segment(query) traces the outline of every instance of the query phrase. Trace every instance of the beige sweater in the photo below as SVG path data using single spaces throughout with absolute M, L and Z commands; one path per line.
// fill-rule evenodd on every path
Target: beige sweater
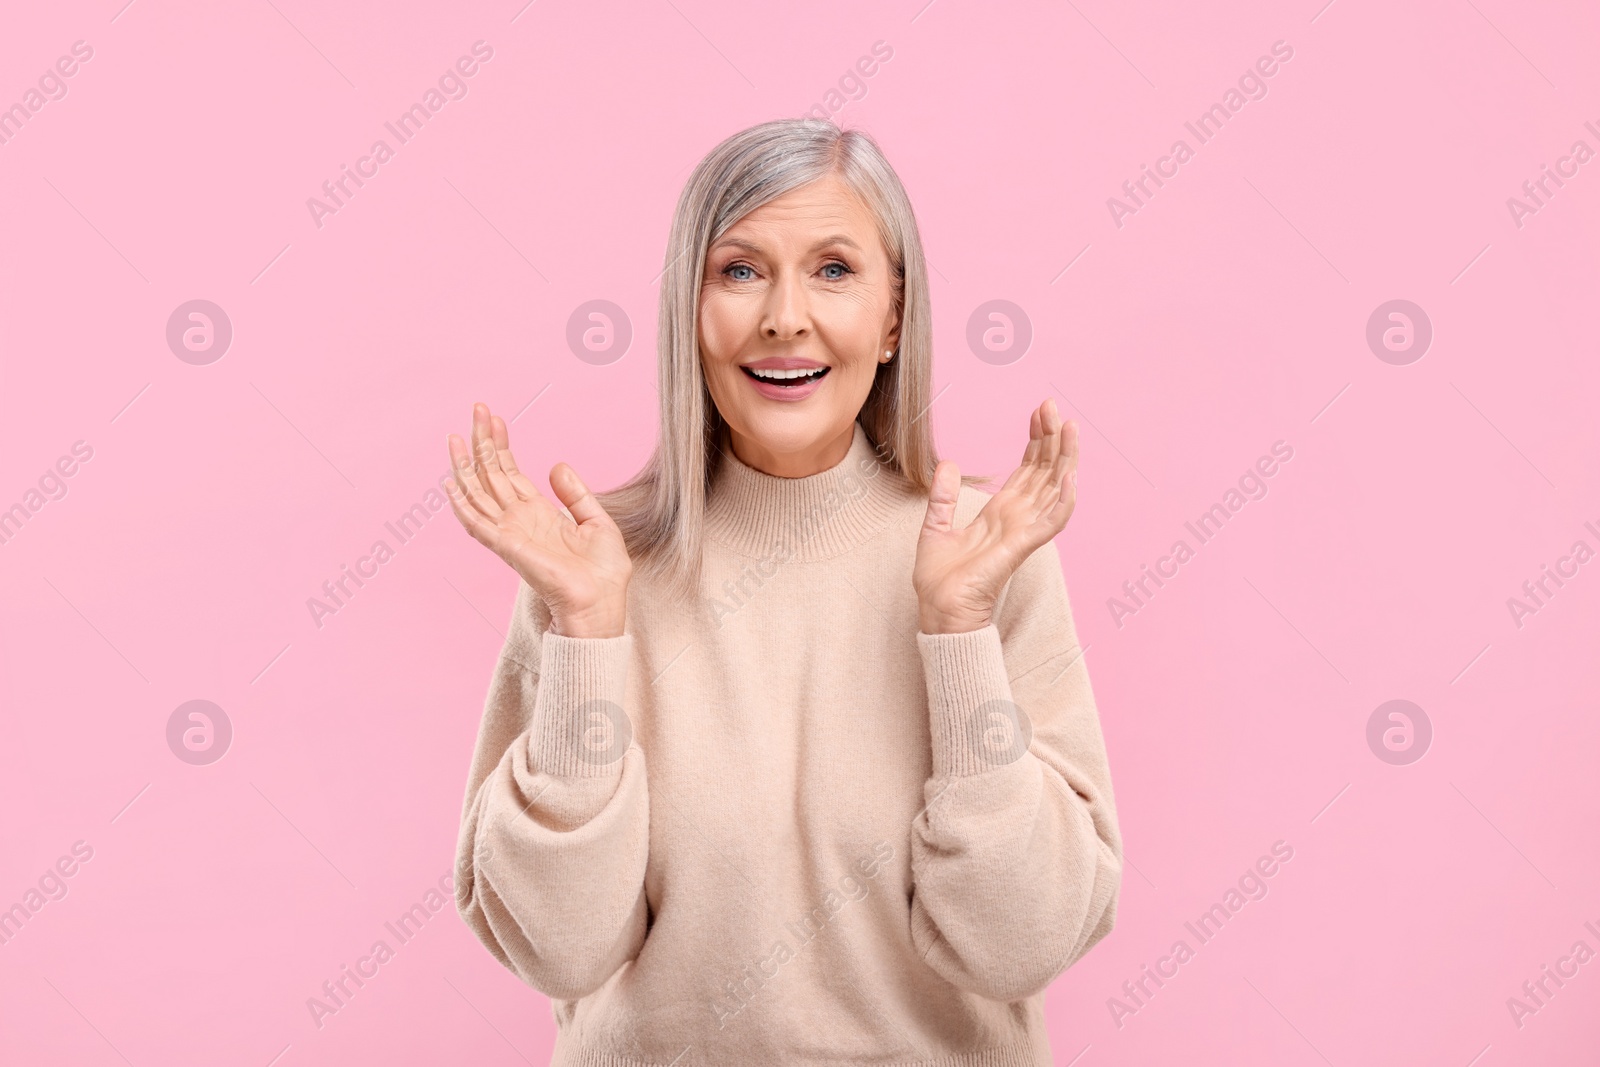
M 965 634 L 920 634 L 911 571 L 927 500 L 877 457 L 860 425 L 841 465 L 808 478 L 778 479 L 726 457 L 708 502 L 703 603 L 673 605 L 637 576 L 629 591 L 627 633 L 611 639 L 551 635 L 543 602 L 523 583 L 488 695 L 468 781 L 458 848 L 457 908 L 485 946 L 525 982 L 551 998 L 559 1031 L 552 1064 L 594 1067 L 659 1065 L 874 1064 L 1003 1067 L 1050 1064 L 1042 990 L 1113 928 L 1122 854 L 1104 743 L 1053 542 L 1033 553 L 1008 583 L 989 627 Z M 988 495 L 964 487 L 955 522 L 969 523 Z

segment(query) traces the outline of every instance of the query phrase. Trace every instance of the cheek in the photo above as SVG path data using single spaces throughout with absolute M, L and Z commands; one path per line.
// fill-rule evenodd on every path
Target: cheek
M 714 404 L 722 409 L 731 404 L 737 405 L 740 394 L 733 378 L 743 374 L 735 368 L 743 345 L 735 307 L 730 301 L 713 296 L 701 302 L 699 309 L 699 347 L 702 372 Z
M 850 398 L 850 402 L 858 405 L 865 400 L 870 391 L 880 366 L 869 354 L 853 361 L 845 368 L 845 373 L 840 382 L 842 394 Z
M 749 314 L 738 301 L 723 294 L 713 294 L 702 301 L 699 310 L 699 328 L 702 350 L 707 358 L 719 362 L 733 361 L 737 357 L 739 347 L 750 332 Z
M 823 316 L 818 316 L 819 331 L 835 355 L 853 370 L 862 365 L 870 372 L 881 352 L 877 346 L 882 339 L 883 316 L 875 309 L 852 300 L 841 300 Z

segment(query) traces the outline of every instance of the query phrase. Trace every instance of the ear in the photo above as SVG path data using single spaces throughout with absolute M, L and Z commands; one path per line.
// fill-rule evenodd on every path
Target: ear
M 887 351 L 896 351 L 899 346 L 902 317 L 902 309 L 896 306 L 891 312 L 882 350 Z

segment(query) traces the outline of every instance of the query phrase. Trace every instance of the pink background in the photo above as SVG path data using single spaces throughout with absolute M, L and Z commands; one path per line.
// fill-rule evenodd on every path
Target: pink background
M 547 1001 L 500 967 L 447 908 L 318 1030 L 305 1003 L 450 868 L 469 754 L 517 579 L 440 511 L 404 546 L 384 530 L 446 470 L 445 433 L 466 431 L 474 399 L 507 413 L 525 467 L 570 460 L 596 486 L 614 485 L 642 463 L 655 430 L 653 324 L 669 214 L 691 165 L 729 132 L 816 106 L 877 40 L 894 50 L 836 117 L 877 136 L 911 191 L 933 265 L 938 445 L 967 470 L 1004 474 L 1021 451 L 1027 410 L 1052 393 L 1085 432 L 1078 510 L 1059 544 L 1105 727 L 1128 858 L 1116 931 L 1047 993 L 1059 1064 L 1580 1064 L 1600 1047 L 1600 961 L 1591 961 L 1519 1028 L 1505 1002 L 1600 924 L 1595 646 L 1600 564 L 1591 561 L 1518 627 L 1506 601 L 1600 523 L 1594 322 L 1600 161 L 1591 161 L 1519 228 L 1505 202 L 1600 124 L 1599 15 L 1586 4 L 1234 2 L 1135 10 L 1111 2 L 749 5 L 706 0 L 420 4 L 110 0 L 18 7 L 0 35 L 0 105 L 17 101 L 79 39 L 94 55 L 0 150 L 5 254 L 0 260 L 0 508 L 17 503 L 77 440 L 94 454 L 0 551 L 3 618 L 0 907 L 18 901 L 77 840 L 94 855 L 0 952 L 0 1059 L 12 1064 L 542 1064 L 555 1037 Z M 352 163 L 478 39 L 495 53 L 436 116 L 319 229 L 305 201 Z M 1119 1027 L 1108 1004 L 1280 839 L 1295 854 L 1224 930 Z M 605 366 L 578 360 L 564 339 L 574 308 L 600 298 L 623 307 L 635 332 L 626 356 Z M 222 706 L 235 732 L 224 759 L 194 767 L 167 748 L 167 718 L 192 698 Z M 1367 746 L 1367 718 L 1391 698 L 1419 704 L 1435 732 L 1422 760 L 1391 766 Z M 220 361 L 192 366 L 167 347 L 168 316 L 194 298 L 222 306 L 235 336 Z M 1367 347 L 1368 316 L 1394 298 L 1423 307 L 1435 336 L 1420 361 L 1392 366 Z M 1022 358 L 990 364 L 966 344 L 968 317 L 994 298 L 1021 306 L 1035 333 Z M 1280 439 L 1294 455 L 1208 545 L 1184 530 Z M 1209 144 L 1183 129 L 1281 39 L 1295 52 Z M 1105 202 L 1182 136 L 1196 155 L 1119 229 Z M 382 537 L 396 555 L 319 629 L 305 602 Z M 1106 602 L 1182 537 L 1197 553 L 1121 627 Z

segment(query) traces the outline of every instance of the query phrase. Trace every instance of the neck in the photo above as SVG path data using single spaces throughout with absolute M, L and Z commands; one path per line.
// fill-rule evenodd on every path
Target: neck
M 844 552 L 877 534 L 916 493 L 894 469 L 880 462 L 865 431 L 853 422 L 846 449 L 832 466 L 801 477 L 776 476 L 748 465 L 736 452 L 722 457 L 708 496 L 705 518 L 705 536 L 742 554 L 776 561 L 821 559 Z
M 854 441 L 855 422 L 836 433 L 804 449 L 794 452 L 777 451 L 729 427 L 730 443 L 734 456 L 749 468 L 771 476 L 785 478 L 804 478 L 835 468 L 844 460 Z

